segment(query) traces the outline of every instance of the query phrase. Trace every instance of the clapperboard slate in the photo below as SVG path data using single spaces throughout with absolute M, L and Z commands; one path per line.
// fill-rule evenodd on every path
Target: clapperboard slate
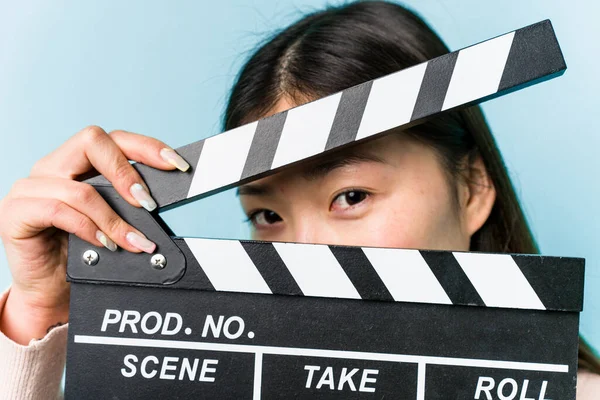
M 447 110 L 480 102 L 562 74 L 566 66 L 549 20 L 544 21 L 307 104 L 182 147 L 177 151 L 193 166 L 189 173 L 159 171 L 136 163 L 160 208 L 152 213 L 128 205 L 102 176 L 89 180 L 118 213 L 152 239 L 167 263 L 153 262 L 150 255 L 100 249 L 70 236 L 68 278 L 72 283 L 66 383 L 67 399 L 418 399 L 482 399 L 554 400 L 575 399 L 577 365 L 579 313 L 582 309 L 584 263 L 583 259 L 540 256 L 354 247 L 175 237 L 156 213 L 265 176 L 295 164 L 326 156 L 332 151 L 377 137 L 393 128 L 410 127 Z M 90 249 L 99 257 L 93 266 L 82 257 Z

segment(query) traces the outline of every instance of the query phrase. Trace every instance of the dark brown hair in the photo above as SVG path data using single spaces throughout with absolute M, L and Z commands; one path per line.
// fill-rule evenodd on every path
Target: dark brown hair
M 232 90 L 224 117 L 224 129 L 228 130 L 263 117 L 285 96 L 299 104 L 335 93 L 356 85 L 426 61 L 449 52 L 445 44 L 419 16 L 399 5 L 381 1 L 351 3 L 308 14 L 260 45 L 242 69 Z M 489 217 L 482 227 L 472 236 L 470 250 L 475 251 L 537 254 L 538 249 L 516 195 L 501 155 L 480 108 L 475 106 L 463 110 L 445 113 L 437 118 L 405 132 L 435 149 L 451 177 L 458 178 L 465 160 L 472 161 L 475 157 L 480 156 L 496 189 L 497 197 Z M 579 366 L 600 374 L 600 364 L 587 344 L 580 338 Z

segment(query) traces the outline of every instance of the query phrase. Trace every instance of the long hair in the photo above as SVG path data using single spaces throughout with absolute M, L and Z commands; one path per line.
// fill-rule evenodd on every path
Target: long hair
M 223 123 L 224 129 L 228 130 L 263 117 L 284 97 L 290 98 L 298 105 L 421 63 L 450 52 L 445 44 L 420 17 L 400 5 L 381 1 L 368 1 L 327 8 L 307 15 L 260 45 L 243 67 L 231 92 Z M 481 157 L 497 193 L 497 197 L 488 219 L 471 238 L 470 251 L 537 254 L 538 249 L 516 195 L 504 162 L 479 105 L 465 109 L 444 113 L 432 120 L 406 131 L 410 136 L 429 145 L 436 151 L 453 181 L 461 177 L 465 163 Z M 600 374 L 600 364 L 584 341 L 580 339 L 579 366 Z

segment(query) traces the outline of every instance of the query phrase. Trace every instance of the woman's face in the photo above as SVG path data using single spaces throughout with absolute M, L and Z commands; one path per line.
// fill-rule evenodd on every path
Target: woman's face
M 468 250 L 471 236 L 483 223 L 489 214 L 494 199 L 485 198 L 489 204 L 487 211 L 475 196 L 482 196 L 480 188 L 473 191 L 468 184 L 451 184 L 437 154 L 433 149 L 402 134 L 393 134 L 355 147 L 339 156 L 332 156 L 323 162 L 286 171 L 241 186 L 239 192 L 242 206 L 253 227 L 253 238 L 259 240 L 293 242 L 408 248 Z M 274 113 L 291 107 L 281 104 Z M 474 213 L 473 207 L 479 208 L 479 213 Z

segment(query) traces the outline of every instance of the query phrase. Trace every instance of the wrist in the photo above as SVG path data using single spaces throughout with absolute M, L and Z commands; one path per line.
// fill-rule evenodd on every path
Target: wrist
M 54 327 L 67 323 L 68 319 L 68 299 L 62 302 L 48 303 L 41 302 L 34 296 L 21 291 L 17 288 L 11 288 L 0 316 L 0 331 L 11 340 L 22 345 L 28 345 L 32 339 L 42 339 Z

